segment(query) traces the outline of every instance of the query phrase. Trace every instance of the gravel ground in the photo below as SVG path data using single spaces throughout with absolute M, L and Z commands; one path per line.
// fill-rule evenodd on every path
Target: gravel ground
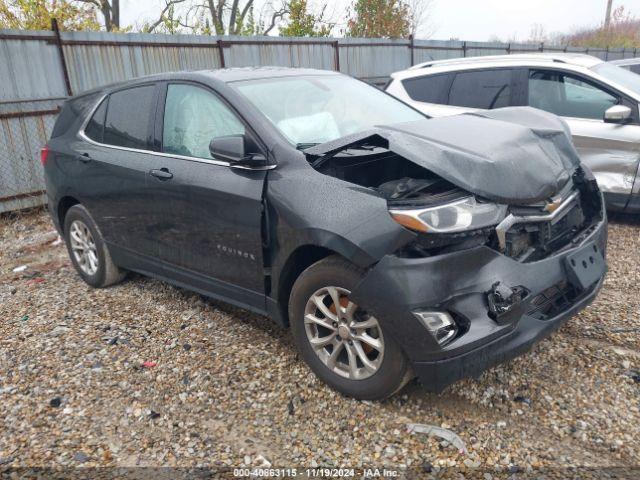
M 232 467 L 269 464 L 275 467 L 384 466 L 418 473 L 452 466 L 457 475 L 471 470 L 485 479 L 499 472 L 531 471 L 564 472 L 566 467 L 628 467 L 640 465 L 640 223 L 623 217 L 610 223 L 609 274 L 597 301 L 525 356 L 486 372 L 480 379 L 460 381 L 439 395 L 425 393 L 416 383 L 408 386 L 401 394 L 385 402 L 362 402 L 342 397 L 319 382 L 297 357 L 289 332 L 280 329 L 266 319 L 135 274 L 117 287 L 99 290 L 86 286 L 75 272 L 45 212 L 38 211 L 0 219 L 0 465 L 4 467 L 126 466 Z M 456 432 L 467 445 L 468 455 L 428 435 L 407 433 L 407 423 L 433 424 Z M 23 272 L 12 271 L 22 265 L 29 265 Z

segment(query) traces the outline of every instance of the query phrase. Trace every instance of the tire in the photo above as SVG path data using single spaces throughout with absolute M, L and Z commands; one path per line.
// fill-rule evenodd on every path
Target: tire
M 289 319 L 294 340 L 302 358 L 319 378 L 334 389 L 348 396 L 363 400 L 380 400 L 389 397 L 400 390 L 413 376 L 407 360 L 399 345 L 384 328 L 383 324 L 361 306 L 357 306 L 349 300 L 348 294 L 354 290 L 364 276 L 364 271 L 338 256 L 332 256 L 317 262 L 306 269 L 295 282 L 292 288 L 289 304 Z M 335 297 L 341 306 L 341 314 L 336 316 Z M 366 367 L 362 360 L 364 355 L 368 362 Z M 375 323 L 374 328 L 364 328 Z M 312 346 L 312 341 L 316 342 L 316 347 Z M 331 344 L 326 344 L 331 338 Z
M 68 252 L 75 269 L 86 283 L 93 287 L 102 288 L 121 282 L 126 277 L 126 272 L 118 268 L 113 262 L 107 247 L 97 226 L 89 213 L 84 206 L 77 204 L 69 209 L 64 220 L 64 237 Z

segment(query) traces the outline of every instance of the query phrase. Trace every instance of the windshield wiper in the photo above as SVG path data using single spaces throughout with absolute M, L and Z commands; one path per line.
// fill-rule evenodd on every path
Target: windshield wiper
M 348 151 L 366 151 L 373 152 L 377 148 L 383 148 L 374 144 L 362 143 L 361 144 L 355 143 L 356 144 L 348 145 L 341 149 L 326 154 L 316 159 L 315 161 L 311 162 L 312 167 L 316 169 L 320 167 L 327 161 L 339 154 L 353 155 Z
M 297 143 L 296 145 L 296 149 L 301 150 L 305 150 L 305 149 L 313 147 L 319 145 L 319 143 L 307 142 L 309 143 Z

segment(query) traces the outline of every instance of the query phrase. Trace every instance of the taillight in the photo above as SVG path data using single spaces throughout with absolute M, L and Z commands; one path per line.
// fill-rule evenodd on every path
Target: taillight
M 41 148 L 40 157 L 41 155 L 41 162 L 44 167 L 46 164 L 49 153 L 49 147 L 45 145 L 45 146 Z

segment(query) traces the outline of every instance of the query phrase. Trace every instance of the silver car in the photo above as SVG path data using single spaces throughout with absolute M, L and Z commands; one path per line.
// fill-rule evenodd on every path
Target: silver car
M 582 160 L 593 172 L 605 196 L 608 209 L 629 212 L 640 212 L 640 179 L 638 175 L 640 155 L 640 76 L 629 71 L 591 56 L 580 54 L 544 54 L 540 53 L 466 58 L 427 62 L 393 74 L 386 91 L 431 116 L 443 116 L 479 110 L 513 106 L 532 106 L 558 115 L 566 120 Z

